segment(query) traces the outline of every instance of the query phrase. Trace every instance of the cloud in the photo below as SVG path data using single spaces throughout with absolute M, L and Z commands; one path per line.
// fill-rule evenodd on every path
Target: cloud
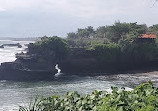
M 112 1 L 106 0 L 0 0 L 0 7 L 9 11 L 13 10 L 20 11 L 26 11 L 31 13 L 32 11 L 36 12 L 55 13 L 71 16 L 82 18 L 87 18 L 102 17 L 116 15 L 128 15 L 138 13 L 142 10 L 143 12 L 144 8 L 147 8 L 151 6 L 146 6 L 149 4 L 149 0 L 126 0 L 110 0 Z M 150 4 L 151 2 L 151 0 L 150 0 Z
M 145 23 L 151 25 L 157 23 L 158 15 L 157 17 L 158 6 L 157 2 L 153 7 L 154 0 L 99 0 L 0 0 L 0 36 L 11 35 L 27 36 L 32 35 L 54 35 L 64 35 L 68 32 L 73 31 L 80 27 L 81 28 L 85 27 L 89 25 L 96 27 L 98 26 L 109 25 L 113 24 L 115 21 L 119 20 L 122 22 L 132 22 Z
M 0 12 L 2 12 L 6 10 L 6 9 L 0 7 Z

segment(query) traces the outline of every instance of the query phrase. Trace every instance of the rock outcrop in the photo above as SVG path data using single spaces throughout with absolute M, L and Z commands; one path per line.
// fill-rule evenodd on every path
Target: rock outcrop
M 28 69 L 25 65 L 25 63 L 17 62 L 4 62 L 6 63 L 2 63 L 0 67 L 0 80 L 8 80 L 23 81 L 29 81 L 44 80 L 52 80 L 54 76 L 55 72 L 56 73 L 55 69 L 52 68 L 51 70 L 38 69 Z
M 55 65 L 58 64 L 62 71 L 62 73 L 70 74 L 74 74 L 85 75 L 89 74 L 93 75 L 95 73 L 113 73 L 121 71 L 130 69 L 131 70 L 132 68 L 136 70 L 137 66 L 133 66 L 129 64 L 122 64 L 118 63 L 112 64 L 104 63 L 98 60 L 95 56 L 95 52 L 81 48 L 71 48 L 71 52 L 69 56 L 66 59 L 62 60 L 56 60 L 50 61 L 50 60 L 46 58 L 42 58 L 42 56 L 37 54 L 28 53 L 24 53 L 16 54 L 16 58 L 18 58 L 13 62 L 6 62 L 1 64 L 0 69 L 0 80 L 7 80 L 26 81 L 46 80 L 53 80 L 54 78 L 54 76 L 57 72 L 56 68 L 55 70 Z M 146 65 L 138 64 L 137 64 L 139 69 L 141 65 L 142 66 L 144 67 Z M 151 64 L 155 64 L 158 63 L 157 61 L 156 63 L 152 63 L 147 65 L 148 66 L 154 66 Z
M 20 48 L 23 46 L 19 43 L 15 43 L 17 44 L 4 44 L 0 46 L 0 48 L 4 48 L 4 46 L 15 47 L 16 45 L 19 49 Z

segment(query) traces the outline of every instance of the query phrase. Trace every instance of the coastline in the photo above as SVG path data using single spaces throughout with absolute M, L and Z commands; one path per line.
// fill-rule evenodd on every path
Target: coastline
M 42 42 L 46 39 L 50 39 L 51 42 L 55 44 L 56 43 L 54 40 L 60 41 L 62 43 L 60 44 L 56 44 L 57 48 L 58 47 L 62 44 L 65 46 L 61 48 L 61 52 L 60 52 L 59 49 L 55 51 L 60 53 L 51 52 L 51 51 L 56 49 L 47 50 L 49 49 L 48 44 L 42 48 L 45 48 L 43 49 L 36 49 L 38 45 L 36 47 L 36 43 L 31 43 L 28 45 L 28 49 L 26 53 L 22 53 L 16 54 L 16 60 L 13 62 L 6 62 L 1 64 L 0 69 L 0 80 L 7 80 L 24 81 L 28 81 L 53 80 L 53 77 L 57 72 L 54 65 L 59 64 L 59 68 L 63 71 L 61 72 L 70 75 L 75 74 L 79 76 L 90 76 L 107 75 L 128 74 L 133 74 L 150 72 L 158 70 L 158 60 L 152 61 L 131 61 L 133 60 L 127 61 L 120 61 L 123 59 L 119 59 L 115 61 L 106 61 L 106 62 L 99 59 L 96 55 L 97 51 L 91 50 L 89 50 L 85 48 L 71 48 L 67 49 L 67 45 L 62 41 L 65 41 L 57 37 L 53 37 L 51 38 L 45 37 L 47 38 L 41 38 L 41 41 L 36 42 Z M 64 56 L 65 57 L 64 59 L 62 53 L 63 51 L 66 55 L 68 53 L 64 51 L 70 51 L 69 54 Z M 44 55 L 41 55 L 41 51 L 42 51 L 45 50 L 47 51 L 42 54 Z M 52 55 L 49 55 L 50 51 Z M 116 56 L 116 58 L 120 58 L 118 57 Z
M 7 63 L 2 63 L 2 65 L 0 67 L 0 80 L 5 80 L 22 81 L 43 81 L 41 80 L 47 81 L 51 81 L 55 79 L 54 75 L 58 72 L 57 71 L 55 68 L 50 70 L 39 70 L 41 69 L 35 70 L 31 70 L 21 69 L 20 65 L 19 64 L 21 63 L 11 62 L 5 62 Z M 144 67 L 127 70 L 115 70 L 117 69 L 111 70 L 101 70 L 97 69 L 96 72 L 93 68 L 93 71 L 89 70 L 81 70 L 80 68 L 80 73 L 78 70 L 74 71 L 69 70 L 64 71 L 62 68 L 64 67 L 61 67 L 62 72 L 60 73 L 63 73 L 67 75 L 87 76 L 92 76 L 90 77 L 99 76 L 113 75 L 124 74 L 137 74 L 142 73 L 147 75 L 150 74 L 158 74 L 158 66 L 154 66 L 156 67 Z

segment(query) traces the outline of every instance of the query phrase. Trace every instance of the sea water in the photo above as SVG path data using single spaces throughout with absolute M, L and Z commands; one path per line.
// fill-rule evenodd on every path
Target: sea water
M 95 90 L 98 90 L 111 91 L 110 88 L 112 86 L 116 86 L 120 88 L 125 86 L 126 90 L 130 90 L 134 88 L 137 85 L 141 83 L 148 82 L 146 81 L 151 80 L 153 82 L 155 86 L 158 86 L 158 72 L 150 72 L 150 74 L 148 73 L 127 74 L 109 75 L 90 77 L 91 76 L 81 77 L 74 73 L 73 75 L 63 74 L 55 79 L 56 80 L 48 81 L 28 82 L 20 82 L 1 80 L 0 83 L 0 111 L 18 111 L 18 107 L 21 105 L 26 106 L 37 96 L 51 96 L 54 94 L 58 95 L 63 96 L 69 91 L 77 91 L 81 94 L 84 95 L 90 93 Z M 3 62 L 7 62 L 14 61 L 15 59 L 15 54 L 25 50 L 26 46 L 23 45 L 28 43 L 28 41 L 11 41 L 7 40 L 9 41 L 1 41 L 0 43 L 4 43 L 8 42 L 11 43 L 15 43 L 20 42 L 23 46 L 22 48 L 12 47 L 5 47 L 4 49 L 0 49 L 0 61 Z
M 0 46 L 4 44 L 14 44 L 19 43 L 23 46 L 20 48 L 19 49 L 16 45 L 15 47 L 4 46 L 4 48 L 0 48 L 0 63 L 7 62 L 11 62 L 16 60 L 15 55 L 17 53 L 24 52 L 25 54 L 26 50 L 24 50 L 28 47 L 26 45 L 30 43 L 33 43 L 35 41 L 19 41 L 5 40 L 0 40 Z

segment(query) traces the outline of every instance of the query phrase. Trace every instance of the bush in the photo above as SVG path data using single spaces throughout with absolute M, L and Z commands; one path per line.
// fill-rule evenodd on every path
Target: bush
M 115 43 L 110 43 L 108 44 L 100 44 L 93 46 L 94 48 L 93 47 L 94 51 L 95 49 L 96 55 L 101 62 L 110 63 L 117 62 L 119 60 L 120 50 L 119 46 Z
M 69 49 L 70 50 L 68 45 L 66 41 L 66 40 L 63 39 L 56 36 L 52 36 L 54 37 L 47 37 L 41 38 L 41 40 L 36 42 L 30 46 L 29 47 L 29 53 L 31 53 L 36 54 L 41 56 L 45 59 L 57 60 L 61 60 L 65 58 L 66 58 L 69 53 Z
M 132 91 L 125 91 L 125 88 L 118 89 L 117 87 L 111 87 L 112 91 L 112 93 L 108 93 L 103 91 L 95 91 L 91 93 L 93 94 L 82 96 L 75 91 L 73 92 L 68 92 L 64 98 L 63 97 L 55 96 L 55 95 L 51 97 L 42 97 L 42 98 L 38 100 L 36 99 L 35 103 L 28 109 L 21 106 L 20 105 L 19 111 L 157 111 L 158 109 L 158 88 L 154 87 L 152 83 L 151 82 L 147 82 L 149 83 L 142 84 L 137 87 Z

